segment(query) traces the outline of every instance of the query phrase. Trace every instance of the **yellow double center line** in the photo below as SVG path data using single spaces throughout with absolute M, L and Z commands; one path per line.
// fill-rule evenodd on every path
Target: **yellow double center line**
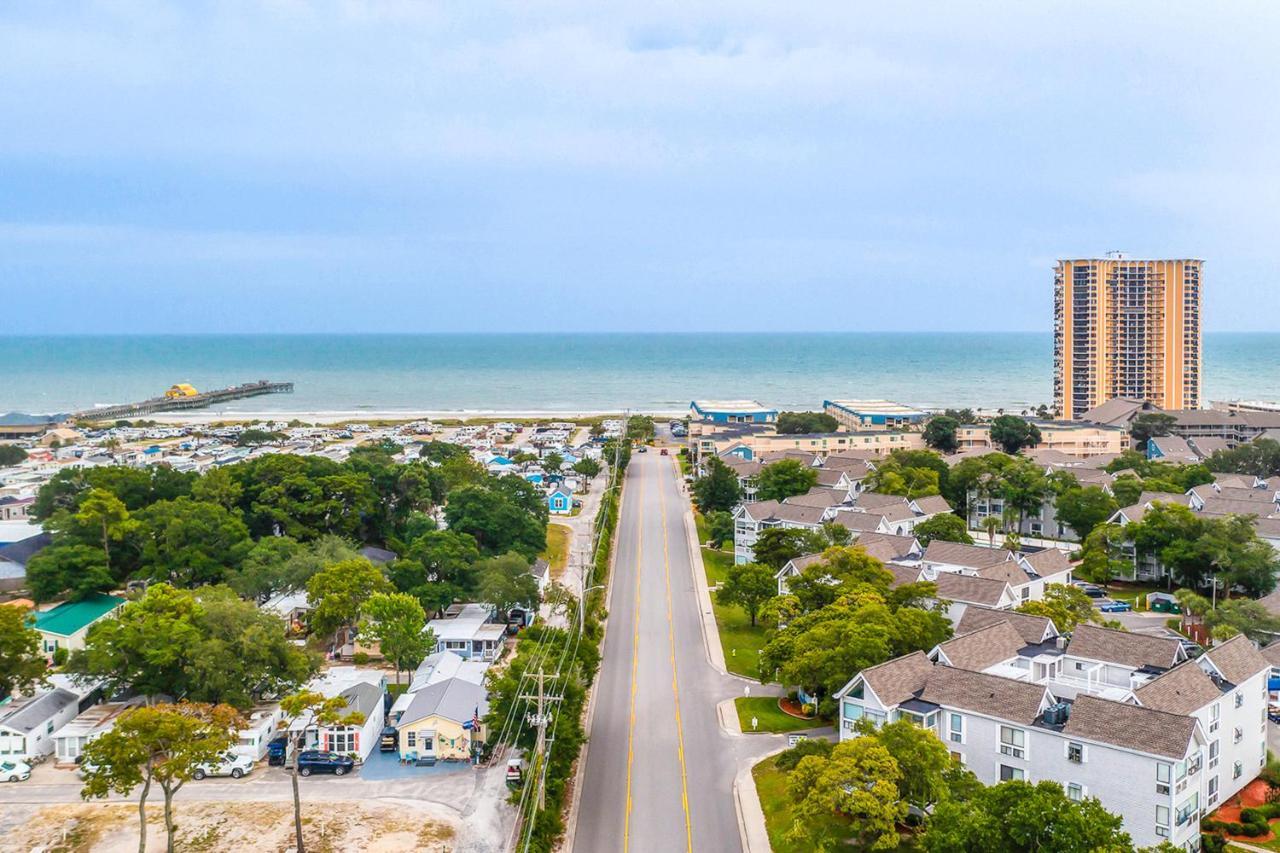
M 638 689 L 638 652 L 640 645 L 640 599 L 643 544 L 643 497 L 647 481 L 642 478 L 637 500 L 641 508 L 637 516 L 636 571 L 633 646 L 626 790 L 626 807 L 624 820 L 623 851 L 629 851 L 629 834 L 631 813 L 633 808 L 632 787 L 632 774 L 634 759 L 634 739 L 636 719 L 636 701 Z M 663 554 L 666 597 L 670 663 L 672 668 L 672 683 L 677 740 L 677 751 L 681 774 L 681 794 L 685 823 L 687 851 L 693 851 L 682 721 L 680 707 L 675 646 L 665 494 L 659 485 L 660 505 L 663 536 Z

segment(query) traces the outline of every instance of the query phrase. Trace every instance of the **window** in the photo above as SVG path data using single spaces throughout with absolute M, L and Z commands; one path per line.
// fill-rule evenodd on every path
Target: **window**
M 1084 790 L 1082 784 L 1071 782 L 1066 787 L 1066 794 L 1069 799 L 1076 802 L 1082 801 L 1084 796 Z
M 964 743 L 963 719 L 962 715 L 955 713 L 950 713 L 949 718 L 949 740 L 954 743 Z
M 410 730 L 407 734 L 406 746 L 410 748 L 416 748 L 416 732 Z
M 1155 821 L 1156 825 L 1155 831 L 1157 836 L 1164 837 L 1169 837 L 1169 822 L 1170 814 L 1168 806 L 1156 806 L 1156 817 Z
M 1211 707 L 1209 731 L 1211 733 L 1215 732 L 1218 730 L 1220 719 L 1220 708 L 1219 703 L 1214 703 Z
M 357 751 L 358 732 L 354 727 L 347 726 L 334 728 L 328 735 L 328 747 L 330 751 L 343 754 Z
M 1219 741 L 1216 739 L 1209 744 L 1209 757 L 1208 766 L 1211 770 L 1216 767 L 1219 759 Z
M 1234 696 L 1234 703 L 1236 708 L 1241 708 L 1244 702 L 1244 698 L 1242 693 L 1238 691 Z
M 1218 778 L 1216 775 L 1210 778 L 1208 786 L 1208 792 L 1207 805 L 1211 806 L 1217 801 L 1218 791 Z
M 1025 758 L 1025 731 L 1005 726 L 1000 726 L 1000 753 L 1006 755 L 1017 758 Z
M 52 734 L 54 731 L 55 725 L 52 719 L 47 722 L 46 728 L 46 734 Z
M 1235 727 L 1233 733 L 1233 743 L 1238 744 L 1242 740 L 1243 736 L 1242 729 L 1239 727 Z
M 1000 781 L 1025 780 L 1025 773 L 1023 769 L 1000 764 Z
M 1172 765 L 1165 763 L 1157 763 L 1156 768 L 1156 793 L 1165 795 L 1169 794 L 1171 790 Z
M 961 765 L 963 766 L 965 763 L 965 759 L 963 754 L 959 752 L 953 751 L 950 754 L 951 758 Z
M 1175 815 L 1175 822 L 1177 826 L 1182 826 L 1194 820 L 1198 813 L 1198 801 L 1199 795 L 1198 792 L 1191 795 L 1178 809 Z
M 1067 759 L 1074 763 L 1080 764 L 1084 762 L 1084 745 L 1076 742 L 1068 742 L 1066 749 Z
M 1233 764 L 1233 779 L 1238 779 L 1242 774 L 1242 763 L 1238 761 Z

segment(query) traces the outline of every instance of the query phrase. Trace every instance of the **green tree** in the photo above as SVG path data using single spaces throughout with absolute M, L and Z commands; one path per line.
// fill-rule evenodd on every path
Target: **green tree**
M 545 522 L 529 512 L 503 494 L 482 486 L 470 485 L 450 492 L 445 511 L 450 530 L 472 535 L 482 553 L 492 555 L 516 551 L 531 560 L 546 548 Z
M 815 469 L 795 459 L 783 459 L 764 466 L 757 476 L 757 499 L 762 500 L 781 500 L 788 497 L 807 493 L 817 483 L 817 473 Z
M 321 634 L 332 634 L 335 648 L 341 645 L 339 633 L 355 626 L 361 617 L 363 606 L 373 594 L 391 592 L 395 590 L 379 568 L 363 557 L 336 563 L 327 567 L 312 577 L 307 583 L 308 597 L 313 606 L 310 618 L 310 629 Z
M 829 756 L 811 755 L 802 758 L 788 777 L 788 791 L 793 802 L 794 821 L 787 835 L 788 839 L 819 851 L 832 850 L 846 840 L 833 835 L 829 816 L 834 813 L 848 819 L 859 850 L 890 850 L 899 846 L 898 823 L 906 818 L 908 807 L 899 797 L 898 786 L 902 773 L 890 752 L 874 737 L 860 737 L 837 744 Z
M 953 763 L 949 751 L 932 729 L 919 727 L 905 718 L 882 726 L 876 731 L 875 736 L 895 760 L 900 772 L 898 786 L 900 799 L 917 808 L 926 812 L 947 793 L 946 773 Z
M 504 615 L 516 607 L 534 607 L 538 602 L 538 583 L 530 570 L 530 563 L 523 555 L 513 552 L 482 560 L 476 564 L 479 585 L 478 594 L 482 600 L 496 608 L 499 613 Z
M 95 539 L 100 543 L 109 566 L 111 565 L 111 542 L 119 542 L 136 526 L 124 504 L 113 494 L 101 488 L 92 488 L 80 499 L 77 510 L 72 517 L 75 529 L 84 533 L 84 541 Z
M 315 691 L 302 691 L 285 697 L 281 702 L 281 708 L 287 718 L 298 723 L 292 744 L 290 770 L 293 800 L 295 837 L 294 848 L 297 853 L 306 853 L 298 781 L 298 756 L 303 750 L 305 734 L 308 729 L 314 726 L 361 725 L 365 719 L 363 713 L 346 711 L 346 700 L 339 696 L 328 698 Z
M 267 536 L 252 545 L 237 568 L 228 572 L 227 583 L 239 594 L 247 598 L 258 600 L 285 589 L 285 566 L 304 548 L 296 540 L 286 536 Z
M 185 496 L 171 501 L 159 501 L 138 513 L 144 577 L 186 586 L 224 582 L 230 569 L 233 573 L 253 546 L 248 529 L 236 511 L 229 510 L 219 504 L 196 501 Z
M 735 523 L 732 515 L 726 511 L 711 511 L 706 516 L 706 522 L 708 537 L 712 547 L 719 548 L 723 543 L 734 540 Z
M 1032 851 L 1059 853 L 1094 853 L 1105 850 L 1130 850 L 1132 846 L 1129 836 L 1123 831 L 1121 818 L 1106 811 L 1095 797 L 1077 802 L 1070 800 L 1058 782 L 1043 781 L 1033 785 L 1023 781 L 1007 781 L 991 787 L 981 787 L 967 800 L 944 799 L 936 808 L 924 839 L 924 849 L 933 853 L 1028 853 Z
M 1041 600 L 1027 601 L 1015 608 L 1020 612 L 1032 615 L 1047 617 L 1052 620 L 1059 633 L 1068 634 L 1079 624 L 1099 621 L 1091 600 L 1080 588 L 1063 584 L 1051 583 L 1045 585 L 1044 594 Z
M 929 420 L 924 429 L 923 438 L 926 445 L 942 453 L 955 453 L 959 448 L 957 433 L 961 421 L 946 415 L 936 415 Z
M 1139 499 L 1144 488 L 1142 481 L 1133 475 L 1123 475 L 1115 479 L 1111 485 L 1111 489 L 1117 503 L 1118 507 L 1126 507 L 1135 505 Z
M 1215 640 L 1222 640 L 1238 634 L 1244 634 L 1252 641 L 1263 644 L 1271 642 L 1280 631 L 1280 618 L 1272 615 L 1265 606 L 1256 601 L 1238 598 L 1219 602 L 1216 606 L 1203 611 L 1204 621 Z
M 589 458 L 583 458 L 575 462 L 571 469 L 575 472 L 588 480 L 594 479 L 601 471 L 601 465 L 597 460 Z
M 973 539 L 969 534 L 963 519 L 954 514 L 945 513 L 933 516 L 916 525 L 912 533 L 922 546 L 926 546 L 933 541 L 943 541 L 967 544 L 973 544 Z
M 28 455 L 25 450 L 15 445 L 5 444 L 0 444 L 0 468 L 16 466 L 20 464 L 27 459 Z
M 1115 578 L 1131 576 L 1134 569 L 1132 562 L 1124 557 L 1123 547 L 1128 540 L 1123 527 L 1116 524 L 1105 523 L 1095 526 L 1085 538 L 1081 552 L 1081 563 L 1077 571 L 1080 577 L 1091 582 L 1101 584 L 1106 588 Z
M 991 441 L 1007 453 L 1014 454 L 1024 447 L 1034 446 L 1041 441 L 1041 435 L 1037 426 L 1015 415 L 1000 415 L 992 421 L 990 429 Z
M 1003 526 L 1003 521 L 1000 517 L 993 515 L 988 515 L 982 518 L 981 524 L 987 536 L 990 545 L 994 546 L 994 539 L 995 533 Z
M 219 467 L 211 469 L 202 475 L 191 487 L 191 497 L 197 501 L 217 504 L 228 510 L 237 508 L 243 495 L 243 487 L 227 467 Z
M 9 605 L 0 607 L 0 697 L 8 698 L 15 692 L 29 692 L 37 685 L 46 682 L 46 661 L 41 652 L 41 634 L 27 624 L 29 611 L 23 607 Z
M 1265 478 L 1280 475 L 1280 442 L 1270 438 L 1260 438 L 1230 450 L 1221 450 L 1214 453 L 1207 462 L 1207 467 L 1214 472 L 1247 474 Z
M 559 473 L 565 462 L 564 457 L 560 454 L 556 452 L 550 452 L 542 458 L 542 466 L 548 473 L 555 474 Z
M 260 445 L 273 443 L 283 440 L 284 435 L 278 432 L 268 431 L 257 428 L 249 428 L 242 431 L 237 438 L 236 442 L 238 446 L 256 447 Z
M 217 762 L 238 739 L 238 731 L 246 724 L 235 709 L 225 705 L 215 706 L 185 702 L 134 708 L 122 715 L 113 728 L 84 744 L 82 766 L 85 782 L 81 793 L 84 799 L 102 798 L 113 792 L 125 795 L 140 785 L 139 814 L 139 853 L 146 851 L 146 799 L 153 783 L 161 788 L 164 799 L 164 819 L 169 853 L 174 852 L 176 827 L 172 811 L 172 798 L 195 773 L 199 766 Z
M 1083 542 L 1096 526 L 1105 522 L 1120 508 L 1115 499 L 1102 488 L 1095 486 L 1069 488 L 1057 496 L 1055 503 L 1056 517 L 1072 529 Z
M 426 621 L 425 613 L 417 598 L 403 593 L 376 593 L 364 605 L 361 633 L 370 636 L 379 643 L 381 654 L 396 667 L 396 683 L 400 684 L 400 671 L 416 668 L 435 645 L 433 632 L 425 629 Z
M 167 695 L 230 704 L 246 709 L 264 695 L 278 694 L 309 678 L 318 667 L 313 657 L 287 640 L 280 619 L 240 600 L 226 587 L 211 587 L 192 592 L 161 583 L 151 585 L 141 599 L 126 603 L 115 617 L 99 621 L 88 631 L 85 648 L 72 653 L 67 669 L 85 677 L 104 680 L 107 695 L 128 689 L 148 697 Z
M 819 534 L 799 528 L 766 528 L 759 533 L 753 547 L 754 562 L 767 566 L 776 572 L 789 561 L 803 555 L 824 550 L 825 546 Z
M 692 486 L 693 499 L 701 513 L 708 514 L 714 511 L 730 511 L 742 498 L 741 490 L 737 475 L 717 457 L 709 457 L 704 464 L 705 474 L 695 480 Z
M 70 601 L 81 600 L 95 593 L 108 591 L 115 587 L 116 582 L 109 568 L 106 555 L 100 547 L 81 544 L 54 544 L 42 550 L 32 557 L 26 566 L 27 582 L 33 598 L 38 602 L 50 601 L 65 594 Z
M 725 581 L 716 592 L 717 601 L 722 605 L 739 606 L 749 615 L 750 623 L 754 628 L 760 609 L 764 603 L 777 595 L 777 583 L 774 578 L 774 570 L 756 563 L 735 564 L 729 567 Z
M 1134 445 L 1145 450 L 1149 440 L 1154 437 L 1161 437 L 1169 435 L 1177 422 L 1176 417 L 1162 412 L 1147 412 L 1139 415 L 1130 422 L 1129 429 L 1130 435 Z
M 779 434 L 810 434 L 833 433 L 838 432 L 839 424 L 835 417 L 825 413 L 817 412 L 781 412 L 776 422 L 775 431 Z
M 469 452 L 466 448 L 456 444 L 433 440 L 424 443 L 419 450 L 420 457 L 435 463 L 439 464 L 454 458 L 469 457 Z
M 426 532 L 413 542 L 405 559 L 396 561 L 390 568 L 390 578 L 400 591 L 414 595 L 428 612 L 436 612 L 445 608 L 456 599 L 466 597 L 476 590 L 478 582 L 475 566 L 482 555 L 472 535 L 452 530 Z

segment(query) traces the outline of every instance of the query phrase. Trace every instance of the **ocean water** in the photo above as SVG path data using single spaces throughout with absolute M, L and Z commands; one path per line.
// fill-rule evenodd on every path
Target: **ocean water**
M 782 408 L 819 408 L 825 398 L 885 398 L 921 406 L 948 405 L 1021 409 L 1052 401 L 1052 337 L 1046 333 L 710 333 L 688 334 L 48 336 L 0 336 L 0 411 L 62 412 L 152 397 L 179 381 L 207 390 L 262 379 L 294 381 L 295 393 L 234 401 L 214 412 L 407 411 L 532 411 L 681 410 L 694 398 L 754 398 Z M 1214 334 L 1205 338 L 1205 399 L 1257 398 L 1280 399 L 1280 333 Z

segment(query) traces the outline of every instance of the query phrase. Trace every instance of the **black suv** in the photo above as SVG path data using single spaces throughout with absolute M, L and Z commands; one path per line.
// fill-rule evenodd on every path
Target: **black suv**
M 298 772 L 305 777 L 310 775 L 314 772 L 325 772 L 340 776 L 345 774 L 353 769 L 355 763 L 352 758 L 337 753 L 308 750 L 300 753 L 298 757 Z

